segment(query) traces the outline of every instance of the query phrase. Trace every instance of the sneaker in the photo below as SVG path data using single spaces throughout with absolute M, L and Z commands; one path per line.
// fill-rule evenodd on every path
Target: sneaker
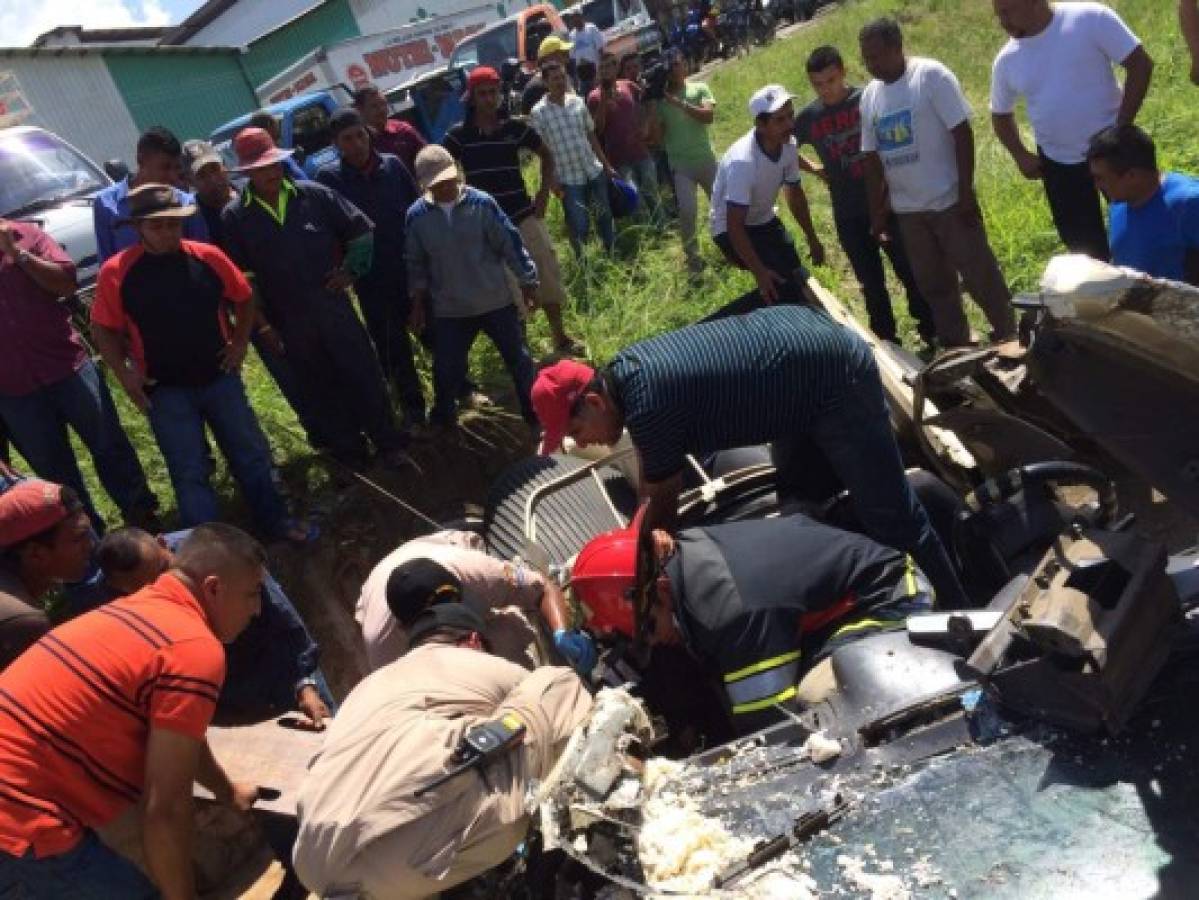
M 560 354 L 575 357 L 584 357 L 586 354 L 586 348 L 584 344 L 568 336 L 555 345 L 555 351 Z
M 489 396 L 477 390 L 472 390 L 470 393 L 460 398 L 459 403 L 463 408 L 474 410 L 478 410 L 487 407 L 494 406 L 493 402 Z
M 319 539 L 321 532 L 319 525 L 315 521 L 290 518 L 284 524 L 284 538 L 293 544 L 302 545 L 310 544 Z

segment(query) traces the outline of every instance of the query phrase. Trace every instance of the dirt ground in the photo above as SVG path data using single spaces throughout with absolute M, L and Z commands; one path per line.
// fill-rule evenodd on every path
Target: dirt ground
M 297 607 L 321 649 L 321 666 L 338 701 L 365 675 L 365 661 L 353 613 L 361 585 L 377 562 L 404 542 L 434 530 L 431 525 L 385 494 L 384 490 L 440 523 L 453 523 L 468 515 L 479 515 L 490 484 L 503 469 L 534 450 L 527 427 L 518 417 L 498 411 L 464 416 L 460 441 L 417 443 L 409 451 L 424 473 L 369 472 L 366 476 L 376 487 L 345 475 L 338 489 L 323 492 L 314 501 L 323 536 L 311 549 L 280 545 L 271 548 L 271 569 Z

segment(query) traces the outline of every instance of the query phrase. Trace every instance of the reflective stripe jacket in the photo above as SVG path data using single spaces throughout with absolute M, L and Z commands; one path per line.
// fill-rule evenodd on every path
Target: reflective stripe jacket
M 675 617 L 688 648 L 721 677 L 734 715 L 755 713 L 794 697 L 799 676 L 822 655 L 821 648 L 830 641 L 880 627 L 893 627 L 915 608 L 928 605 L 927 583 L 906 555 L 860 535 L 827 526 L 799 514 L 783 518 L 748 521 L 686 530 L 677 535 L 676 551 L 665 570 L 671 584 Z M 841 615 L 820 616 L 837 608 Z

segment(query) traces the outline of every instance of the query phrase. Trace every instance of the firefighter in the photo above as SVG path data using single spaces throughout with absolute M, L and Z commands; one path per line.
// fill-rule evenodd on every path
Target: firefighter
M 630 527 L 593 538 L 577 556 L 570 583 L 593 632 L 635 638 L 639 631 L 651 648 L 681 644 L 711 677 L 719 680 L 735 730 L 743 735 L 780 720 L 780 706 L 818 702 L 830 681 L 829 665 L 821 665 L 836 647 L 867 634 L 904 627 L 906 616 L 931 607 L 931 587 L 909 556 L 851 532 L 836 529 L 801 515 L 688 528 L 671 537 L 666 531 L 645 529 L 644 506 Z

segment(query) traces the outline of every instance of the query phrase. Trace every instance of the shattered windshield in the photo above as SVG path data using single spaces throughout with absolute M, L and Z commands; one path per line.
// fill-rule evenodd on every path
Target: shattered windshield
M 87 195 L 107 186 L 107 179 L 97 168 L 79 153 L 49 133 L 35 131 L 0 136 L 0 215 L 10 217 L 31 213 L 61 201 Z

